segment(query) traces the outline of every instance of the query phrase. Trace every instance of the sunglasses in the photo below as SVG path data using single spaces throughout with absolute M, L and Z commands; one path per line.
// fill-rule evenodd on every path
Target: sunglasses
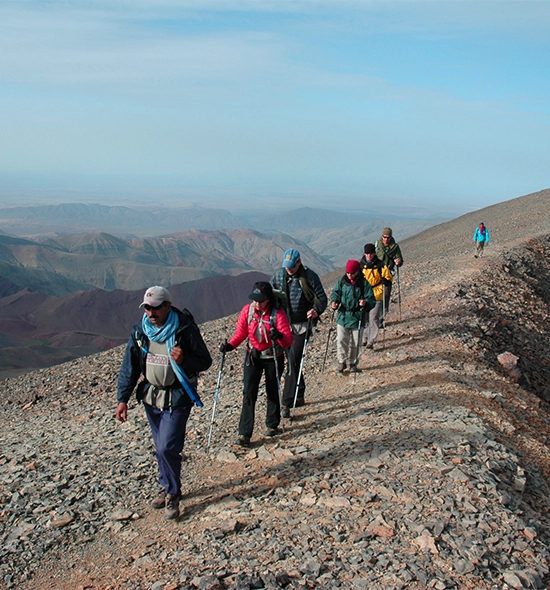
M 161 309 L 165 306 L 165 302 L 164 302 L 157 306 L 152 306 L 147 304 L 143 305 L 144 309 L 148 311 L 156 311 Z

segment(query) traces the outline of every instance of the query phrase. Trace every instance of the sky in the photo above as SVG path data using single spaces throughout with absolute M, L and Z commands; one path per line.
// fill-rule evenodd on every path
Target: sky
M 545 0 L 400 0 L 0 0 L 0 205 L 79 201 L 130 204 L 187 204 L 264 209 L 304 205 L 339 209 L 412 209 L 459 214 L 550 187 L 550 2 Z

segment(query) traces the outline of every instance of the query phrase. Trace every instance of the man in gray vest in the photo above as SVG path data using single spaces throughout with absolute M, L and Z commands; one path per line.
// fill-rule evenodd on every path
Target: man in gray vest
M 157 497 L 151 502 L 152 508 L 164 508 L 166 520 L 175 519 L 180 516 L 181 476 L 182 456 L 187 422 L 193 405 L 203 406 L 197 391 L 197 382 L 199 373 L 208 369 L 212 363 L 212 359 L 191 313 L 185 309 L 179 310 L 171 304 L 170 292 L 162 286 L 154 286 L 146 290 L 141 307 L 145 310 L 142 320 L 135 325 L 127 345 L 119 375 L 117 393 L 118 403 L 114 417 L 121 422 L 126 422 L 128 417 L 128 403 L 135 388 L 137 400 L 142 402 L 149 422 L 155 446 L 161 488 Z
M 295 249 L 287 249 L 284 254 L 281 271 L 273 275 L 271 282 L 273 288 L 286 293 L 288 304 L 288 310 L 294 340 L 289 352 L 288 366 L 285 381 L 282 400 L 283 408 L 283 417 L 289 417 L 296 395 L 296 408 L 305 405 L 305 382 L 302 370 L 298 386 L 298 377 L 306 340 L 311 334 L 314 325 L 327 306 L 327 297 L 318 275 L 313 271 L 302 264 L 299 251 Z

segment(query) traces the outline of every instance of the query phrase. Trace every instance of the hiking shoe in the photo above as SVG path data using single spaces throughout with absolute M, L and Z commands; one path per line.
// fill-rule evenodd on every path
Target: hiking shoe
M 367 343 L 365 346 L 366 349 L 372 349 L 370 350 L 374 349 L 374 347 L 373 343 Z
M 357 365 L 351 365 L 350 368 L 350 373 L 356 373 L 360 372 Z
M 290 418 L 291 414 L 291 412 L 290 407 L 284 406 L 283 405 L 282 412 L 282 417 L 285 418 Z
M 180 496 L 175 494 L 167 494 L 165 504 L 165 519 L 170 520 L 178 518 L 180 515 L 180 511 L 179 506 Z
M 270 427 L 266 428 L 265 434 L 267 437 L 271 437 L 279 435 L 282 431 L 278 427 L 274 428 L 268 428 Z
M 251 438 L 247 436 L 243 435 L 239 435 L 236 441 L 235 442 L 237 445 L 245 447 L 249 447 L 250 445 Z
M 339 363 L 337 367 L 337 372 L 339 373 L 343 373 L 347 366 L 345 362 L 341 362 L 343 363 Z
M 151 506 L 155 509 L 160 509 L 165 507 L 166 496 L 166 492 L 164 488 L 161 488 L 156 498 L 151 501 Z

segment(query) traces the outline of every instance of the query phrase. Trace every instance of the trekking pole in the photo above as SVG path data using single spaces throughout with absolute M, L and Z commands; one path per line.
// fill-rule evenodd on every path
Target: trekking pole
M 333 322 L 336 310 L 337 309 L 333 309 L 332 312 L 329 329 L 328 332 L 327 341 L 326 345 L 324 358 L 322 368 L 322 372 L 324 372 L 326 363 L 330 338 L 331 333 L 333 329 Z
M 383 347 L 385 350 L 385 331 L 386 327 L 385 316 L 385 311 L 386 303 L 385 298 L 386 286 L 384 283 L 383 287 L 383 291 L 382 306 L 383 310 L 382 312 L 382 316 L 383 324 L 382 322 L 383 342 Z
M 274 365 L 275 363 L 275 372 L 277 384 L 277 389 L 280 407 L 280 421 L 283 433 L 284 431 L 284 425 L 283 412 L 282 407 L 283 409 L 282 401 L 280 383 L 279 373 L 278 366 L 278 360 L 276 354 L 276 350 L 275 343 L 274 340 L 272 346 Z
M 210 449 L 211 440 L 216 411 L 220 388 L 221 382 L 222 373 L 224 364 L 225 356 L 225 352 L 222 352 L 221 355 L 220 367 L 218 375 L 216 390 L 215 394 L 212 414 L 210 427 L 209 432 L 207 448 Z M 227 338 L 224 343 L 227 344 Z
M 401 294 L 400 281 L 399 266 L 397 266 L 397 276 L 398 292 L 398 296 L 399 316 L 399 321 L 401 322 L 402 317 L 401 316 Z
M 298 373 L 296 386 L 292 409 L 290 418 L 293 419 L 295 411 L 297 400 L 300 382 L 301 377 L 303 368 L 304 359 L 309 338 L 311 325 L 311 319 L 308 319 L 306 334 L 302 351 L 301 359 Z
M 356 370 L 354 374 L 354 384 L 356 379 L 359 359 L 360 355 L 362 340 L 361 329 L 364 310 L 362 310 L 358 326 L 358 339 L 357 348 L 354 366 L 355 366 Z

